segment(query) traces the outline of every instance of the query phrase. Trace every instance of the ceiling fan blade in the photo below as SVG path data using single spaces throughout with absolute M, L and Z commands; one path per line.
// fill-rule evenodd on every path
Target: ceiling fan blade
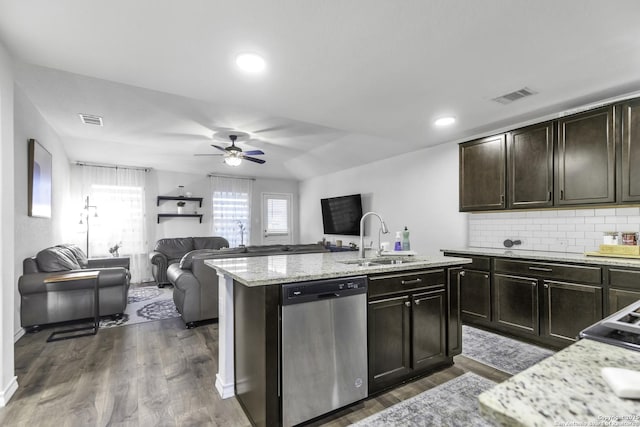
M 194 154 L 194 156 L 224 156 L 224 154 Z
M 223 151 L 227 151 L 226 149 L 217 145 L 211 144 L 211 146 L 218 149 L 219 150 Z
M 262 151 L 260 150 L 251 150 L 247 151 L 243 151 L 243 154 L 248 155 L 262 155 L 266 154 Z
M 265 162 L 265 160 L 255 158 L 246 156 L 245 157 L 244 155 L 240 157 L 246 160 L 261 164 L 264 164 Z

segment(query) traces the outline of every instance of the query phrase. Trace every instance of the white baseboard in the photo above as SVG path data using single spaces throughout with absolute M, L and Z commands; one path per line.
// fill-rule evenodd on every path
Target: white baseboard
M 219 375 L 220 374 L 216 374 L 216 379 L 215 386 L 218 392 L 222 399 L 226 399 L 234 396 L 235 394 L 234 387 L 234 383 L 224 384 L 223 383 Z
M 9 383 L 5 388 L 0 394 L 0 407 L 5 407 L 13 395 L 18 389 L 17 376 L 14 376 Z
M 21 327 L 20 329 L 15 332 L 14 337 L 14 343 L 16 343 L 21 337 L 25 335 L 26 332 L 24 328 Z

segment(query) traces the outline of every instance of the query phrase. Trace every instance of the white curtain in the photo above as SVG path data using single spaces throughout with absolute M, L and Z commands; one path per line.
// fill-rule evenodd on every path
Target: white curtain
M 212 198 L 213 207 L 212 210 L 212 231 L 214 236 L 221 236 L 225 238 L 229 241 L 230 247 L 237 247 L 241 245 L 250 246 L 251 224 L 251 207 L 253 180 L 251 179 L 222 177 L 218 176 L 211 176 Z
M 146 170 L 120 167 L 76 166 L 77 181 L 80 185 L 81 208 L 80 215 L 83 222 L 80 226 L 80 233 L 89 233 L 88 248 L 84 245 L 91 258 L 115 256 L 116 254 L 130 258 L 131 282 L 136 283 L 150 280 L 151 274 L 148 256 L 145 203 Z M 90 205 L 88 211 L 84 209 L 87 199 Z

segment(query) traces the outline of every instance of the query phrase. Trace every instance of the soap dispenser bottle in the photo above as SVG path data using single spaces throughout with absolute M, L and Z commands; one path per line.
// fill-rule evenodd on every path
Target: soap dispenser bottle
M 396 232 L 395 242 L 394 249 L 396 251 L 401 251 L 402 249 L 401 234 L 399 230 L 398 232 Z
M 409 251 L 410 249 L 409 231 L 406 225 L 402 233 L 402 250 L 405 251 Z

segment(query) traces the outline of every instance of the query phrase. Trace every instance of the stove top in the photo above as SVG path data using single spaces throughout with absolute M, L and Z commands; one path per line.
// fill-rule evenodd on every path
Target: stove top
M 586 338 L 634 350 L 640 351 L 640 300 L 587 328 L 580 333 L 580 338 Z

